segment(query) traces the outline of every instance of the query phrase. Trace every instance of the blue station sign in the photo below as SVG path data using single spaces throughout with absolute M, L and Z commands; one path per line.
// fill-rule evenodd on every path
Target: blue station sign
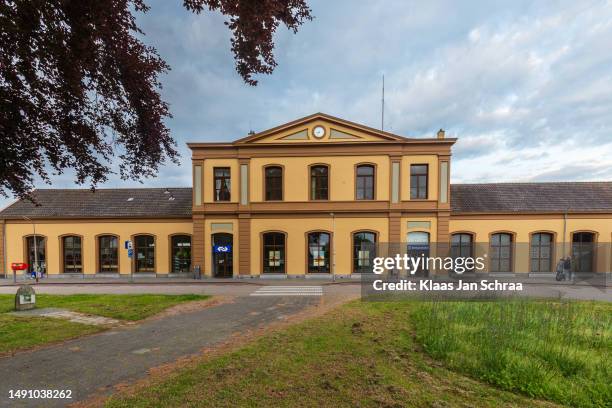
M 232 251 L 232 246 L 230 245 L 214 245 L 213 248 L 213 252 L 216 253 L 231 253 Z

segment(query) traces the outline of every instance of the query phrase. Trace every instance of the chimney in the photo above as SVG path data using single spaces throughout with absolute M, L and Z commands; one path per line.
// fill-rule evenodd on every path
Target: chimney
M 442 129 L 440 129 L 437 133 L 437 138 L 440 139 L 444 139 L 445 137 L 445 131 Z

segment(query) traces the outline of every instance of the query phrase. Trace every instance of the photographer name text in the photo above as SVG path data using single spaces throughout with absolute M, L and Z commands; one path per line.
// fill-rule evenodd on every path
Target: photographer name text
M 416 281 L 404 280 L 393 282 L 389 282 L 381 280 L 376 280 L 372 282 L 372 287 L 377 291 L 523 291 L 523 284 L 519 282 L 503 282 L 496 280 L 491 281 L 485 280 L 477 282 L 465 282 L 461 280 L 457 282 L 437 282 L 430 279 Z

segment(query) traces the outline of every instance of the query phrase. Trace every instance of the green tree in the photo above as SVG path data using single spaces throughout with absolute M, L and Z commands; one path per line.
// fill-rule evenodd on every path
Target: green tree
M 111 163 L 118 158 L 120 176 L 124 179 L 139 179 L 156 174 L 160 165 L 167 161 L 177 161 L 176 144 L 163 120 L 171 116 L 167 103 L 160 96 L 160 76 L 170 68 L 154 48 L 143 44 L 136 36 L 143 33 L 136 23 L 134 13 L 146 13 L 150 9 L 144 0 L 0 0 L 0 195 L 12 193 L 22 198 L 29 197 L 36 175 L 49 182 L 49 171 L 60 174 L 67 169 L 74 169 L 78 184 L 90 182 L 92 187 L 107 180 Z M 273 34 L 281 23 L 294 32 L 307 20 L 311 19 L 311 12 L 304 0 L 184 0 L 183 6 L 195 13 L 218 11 L 227 16 L 226 25 L 232 32 L 231 48 L 235 58 L 236 70 L 248 85 L 256 85 L 255 74 L 271 74 L 275 66 Z

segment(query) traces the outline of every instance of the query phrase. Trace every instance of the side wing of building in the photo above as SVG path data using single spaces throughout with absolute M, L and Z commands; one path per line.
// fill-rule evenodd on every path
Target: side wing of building
M 132 273 L 140 273 L 149 275 L 173 273 L 178 274 L 187 274 L 191 272 L 191 240 L 192 233 L 191 208 L 192 188 L 156 189 L 141 188 L 137 189 L 100 189 L 95 192 L 80 189 L 60 190 L 36 190 L 33 195 L 37 205 L 25 200 L 18 201 L 0 213 L 1 241 L 0 274 L 12 274 L 11 263 L 28 263 L 28 272 L 38 271 L 49 276 L 59 277 L 128 275 Z M 125 245 L 128 241 L 133 243 L 131 258 Z

